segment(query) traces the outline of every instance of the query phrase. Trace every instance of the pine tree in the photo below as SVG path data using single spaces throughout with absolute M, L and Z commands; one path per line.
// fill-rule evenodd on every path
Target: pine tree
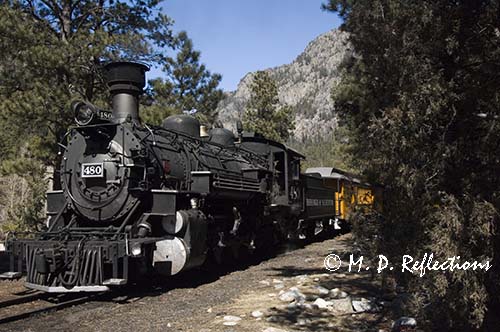
M 268 73 L 264 71 L 258 71 L 254 76 L 250 87 L 251 93 L 251 97 L 246 106 L 243 118 L 243 124 L 246 130 L 253 131 L 263 135 L 270 139 L 284 142 L 289 138 L 294 128 L 293 109 L 288 105 L 280 103 L 278 96 L 278 89 L 276 83 Z
M 110 0 L 90 1 L 45 0 L 41 1 L 4 1 L 0 3 L 0 46 L 2 50 L 0 54 L 0 169 L 3 174 L 17 174 L 30 184 L 32 198 L 27 203 L 31 205 L 14 206 L 11 220 L 21 219 L 31 224 L 33 219 L 42 217 L 44 194 L 40 188 L 45 188 L 44 166 L 52 166 L 57 171 L 60 160 L 57 156 L 58 145 L 73 120 L 69 105 L 73 99 L 85 99 L 106 107 L 108 93 L 101 77 L 102 63 L 111 60 L 140 60 L 152 63 L 163 63 L 167 50 L 172 48 L 175 39 L 171 30 L 171 20 L 160 11 L 159 0 L 135 0 L 123 2 Z
M 180 32 L 177 37 L 178 51 L 175 57 L 167 57 L 163 69 L 166 79 L 159 78 L 149 81 L 151 88 L 150 92 L 153 100 L 153 104 L 150 109 L 145 110 L 144 117 L 146 121 L 157 123 L 163 118 L 173 113 L 179 113 L 185 111 L 196 111 L 196 115 L 204 123 L 208 124 L 212 123 L 216 116 L 215 112 L 218 104 L 223 97 L 223 91 L 218 86 L 222 77 L 220 74 L 213 74 L 208 71 L 205 65 L 200 63 L 201 53 L 193 49 L 193 44 L 186 32 Z
M 500 91 L 498 87 L 500 80 L 500 1 L 402 1 L 390 0 L 362 1 L 330 0 L 324 8 L 337 12 L 344 20 L 343 28 L 350 33 L 350 40 L 357 54 L 346 62 L 344 79 L 334 90 L 336 108 L 348 122 L 354 135 L 353 143 L 356 158 L 372 181 L 385 184 L 384 211 L 376 239 L 370 239 L 379 251 L 399 261 L 406 252 L 421 257 L 424 252 L 432 252 L 442 261 L 448 257 L 461 256 L 461 260 L 492 260 L 493 268 L 489 271 L 430 273 L 421 278 L 393 271 L 397 282 L 412 292 L 415 305 L 412 314 L 422 316 L 424 328 L 442 331 L 453 330 L 465 331 L 481 327 L 490 329 L 500 310 L 500 237 L 494 230 L 500 225 L 500 161 Z
M 0 43 L 3 50 L 0 55 L 0 112 L 2 116 L 2 126 L 9 127 L 10 131 L 25 138 L 16 142 L 7 139 L 0 142 L 0 152 L 8 152 L 2 158 L 9 158 L 11 152 L 19 151 L 19 145 L 31 141 L 28 146 L 34 155 L 45 163 L 55 165 L 56 161 L 57 144 L 63 136 L 73 117 L 69 105 L 73 99 L 79 98 L 106 104 L 107 96 L 101 77 L 101 62 L 117 59 L 130 59 L 161 63 L 164 59 L 163 53 L 173 45 L 174 38 L 171 31 L 171 20 L 160 12 L 157 0 L 120 2 L 110 1 L 23 1 L 3 2 L 0 7 L 2 37 Z

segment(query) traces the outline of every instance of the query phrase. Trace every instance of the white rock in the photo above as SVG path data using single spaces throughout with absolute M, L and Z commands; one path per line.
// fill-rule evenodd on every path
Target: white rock
M 352 300 L 352 304 L 354 311 L 358 313 L 361 312 L 376 312 L 380 310 L 375 302 L 372 300 L 362 298 L 358 300 Z
M 284 302 L 291 302 L 295 300 L 296 296 L 294 292 L 290 291 L 286 292 L 282 293 L 284 294 L 279 295 L 279 299 Z
M 330 294 L 336 294 L 340 292 L 340 289 L 338 288 L 334 288 L 330 290 Z
M 341 291 L 338 296 L 338 298 L 345 298 L 349 296 L 348 293 L 347 293 L 343 291 Z
M 306 303 L 302 305 L 303 308 L 309 310 L 313 310 L 316 308 L 313 305 L 309 303 Z
M 263 281 L 259 281 L 259 283 L 265 285 L 266 286 L 270 286 L 270 282 L 267 280 L 261 280 Z
M 229 322 L 237 322 L 241 320 L 241 318 L 237 316 L 234 316 L 228 315 L 223 317 L 223 320 Z
M 305 319 L 303 318 L 298 318 L 296 324 L 300 326 L 303 326 L 311 323 L 312 321 L 310 319 L 306 318 Z
M 280 289 L 282 289 L 284 288 L 284 284 L 280 283 L 282 284 L 277 284 L 273 287 L 277 290 Z
M 321 280 L 319 278 L 315 278 L 314 277 L 313 281 L 317 282 Z
M 340 299 L 345 298 L 349 295 L 346 292 L 342 291 L 338 288 L 335 288 L 330 290 L 329 295 L 331 298 Z
M 401 317 L 393 323 L 392 330 L 392 331 L 397 332 L 399 332 L 400 331 L 402 327 L 408 327 L 412 328 L 417 326 L 417 322 L 415 318 L 411 317 L 403 317 L 405 316 Z
M 284 282 L 283 281 L 279 279 L 274 279 L 271 281 L 275 284 L 279 284 Z
M 311 280 L 310 279 L 307 275 L 299 275 L 294 278 L 298 279 L 296 281 L 296 283 L 300 284 L 301 283 L 305 283 Z
M 212 308 L 208 308 L 207 311 L 207 313 L 212 313 L 213 308 L 212 310 Z
M 294 301 L 299 302 L 304 302 L 306 298 L 304 294 L 299 291 L 297 287 L 292 287 L 288 290 L 290 291 L 285 292 L 280 295 L 279 294 L 279 299 L 284 302 L 290 302 Z
M 329 294 L 330 291 L 324 287 L 320 286 L 315 286 L 314 288 L 317 292 L 317 293 L 321 295 L 325 295 Z
M 263 313 L 261 311 L 257 310 L 256 310 L 251 313 L 252 317 L 257 318 L 258 318 L 263 316 Z
M 333 304 L 333 302 L 327 301 L 321 298 L 317 298 L 313 303 L 313 305 L 315 305 L 320 309 L 326 309 L 328 306 L 332 306 Z
M 352 306 L 352 302 L 350 297 L 347 297 L 343 299 L 334 299 L 328 302 L 332 302 L 331 306 L 328 306 L 328 310 L 334 313 L 335 314 L 350 314 L 354 313 Z
M 285 330 L 272 327 L 269 327 L 261 331 L 264 332 L 288 332 Z
M 222 323 L 224 324 L 222 325 L 227 326 L 234 326 L 238 324 L 238 322 L 234 321 L 227 321 Z

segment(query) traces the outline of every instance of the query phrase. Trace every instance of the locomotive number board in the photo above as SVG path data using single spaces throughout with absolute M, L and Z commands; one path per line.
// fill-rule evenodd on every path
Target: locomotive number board
M 104 172 L 103 163 L 84 163 L 83 165 L 82 163 L 82 168 L 81 177 L 84 178 L 95 178 L 102 177 L 104 176 Z

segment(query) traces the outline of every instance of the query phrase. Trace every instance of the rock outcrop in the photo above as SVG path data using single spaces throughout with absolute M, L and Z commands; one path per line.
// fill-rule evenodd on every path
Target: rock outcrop
M 295 108 L 295 125 L 294 138 L 300 139 L 307 135 L 315 134 L 322 135 L 336 126 L 337 120 L 334 114 L 333 103 L 330 97 L 332 88 L 339 82 L 340 78 L 339 66 L 346 57 L 350 55 L 352 51 L 348 41 L 347 33 L 335 29 L 319 36 L 315 40 L 311 41 L 304 51 L 292 63 L 269 69 L 266 69 L 277 82 L 280 102 L 290 105 Z M 233 129 L 235 121 L 242 118 L 245 106 L 250 97 L 250 85 L 254 73 L 248 73 L 240 82 L 236 91 L 228 93 L 227 98 L 219 104 L 218 110 L 220 119 L 226 127 Z

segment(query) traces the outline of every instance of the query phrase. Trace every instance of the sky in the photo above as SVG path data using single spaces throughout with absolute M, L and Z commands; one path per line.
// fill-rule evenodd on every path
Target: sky
M 320 6 L 326 0 L 165 0 L 162 4 L 163 12 L 175 21 L 173 28 L 176 33 L 184 29 L 193 41 L 194 49 L 201 51 L 201 60 L 211 72 L 220 73 L 223 77 L 220 86 L 225 91 L 235 90 L 241 78 L 249 72 L 260 70 L 292 62 L 305 48 L 309 42 L 321 34 L 339 26 L 341 21 L 335 14 L 323 11 Z M 152 78 L 160 74 L 159 69 L 153 69 L 148 76 Z

